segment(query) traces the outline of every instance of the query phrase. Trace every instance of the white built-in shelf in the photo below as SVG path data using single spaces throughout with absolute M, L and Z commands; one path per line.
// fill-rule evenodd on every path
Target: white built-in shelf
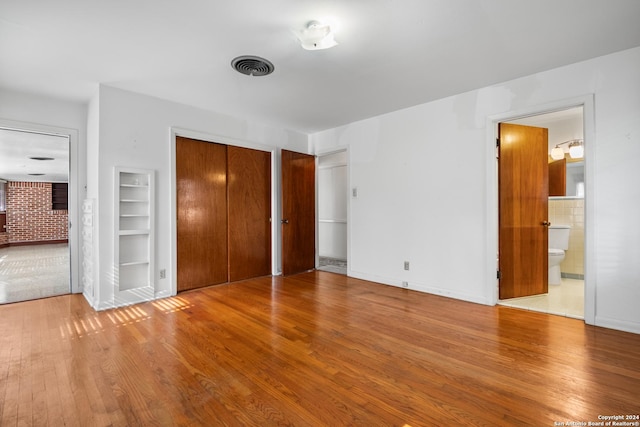
M 116 305 L 131 303 L 152 299 L 154 294 L 153 267 L 153 252 L 154 172 L 149 170 L 115 167 L 115 186 L 116 194 L 114 206 L 115 230 L 115 291 Z
M 128 266 L 141 265 L 145 265 L 149 264 L 149 261 L 132 261 L 130 262 L 120 263 L 120 266 L 124 267 Z
M 139 230 L 120 230 L 119 233 L 120 236 L 135 235 L 141 235 L 150 234 L 150 230 L 148 229 L 141 229 Z

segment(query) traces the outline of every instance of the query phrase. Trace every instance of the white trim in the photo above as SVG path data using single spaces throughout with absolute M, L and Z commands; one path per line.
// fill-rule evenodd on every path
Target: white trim
M 81 242 L 79 230 L 81 225 L 79 220 L 80 200 L 86 198 L 84 194 L 80 198 L 78 193 L 81 188 L 85 190 L 85 180 L 79 182 L 78 168 L 79 170 L 78 157 L 79 133 L 77 129 L 67 128 L 20 121 L 6 120 L 0 118 L 0 127 L 15 130 L 36 132 L 53 135 L 59 135 L 68 137 L 69 143 L 69 173 L 68 218 L 70 225 L 68 232 L 68 236 L 70 256 L 70 275 L 71 293 L 82 293 L 82 283 L 80 279 L 79 266 Z
M 595 308 L 596 304 L 596 276 L 590 272 L 595 263 L 595 245 L 594 241 L 595 231 L 594 218 L 595 196 L 594 174 L 595 160 L 595 106 L 593 93 L 586 95 L 499 114 L 488 116 L 486 120 L 486 182 L 487 194 L 485 239 L 486 243 L 485 282 L 485 291 L 492 306 L 498 303 L 498 286 L 496 278 L 498 242 L 498 192 L 496 152 L 496 140 L 498 136 L 498 123 L 577 107 L 583 107 L 585 160 L 585 284 L 584 319 L 586 324 L 596 324 Z
M 281 275 L 280 264 L 280 236 L 278 229 L 280 222 L 280 205 L 279 201 L 280 181 L 280 168 L 279 157 L 280 149 L 272 146 L 234 138 L 177 127 L 170 127 L 170 166 L 171 170 L 170 183 L 170 240 L 171 248 L 170 252 L 171 280 L 169 293 L 173 296 L 177 295 L 177 208 L 176 185 L 176 137 L 179 136 L 204 141 L 268 152 L 271 154 L 271 254 L 272 260 L 271 265 L 272 275 Z

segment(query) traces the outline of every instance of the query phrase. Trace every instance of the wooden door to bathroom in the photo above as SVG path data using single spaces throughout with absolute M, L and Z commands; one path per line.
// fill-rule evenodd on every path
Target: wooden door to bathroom
M 315 156 L 283 150 L 281 157 L 282 169 L 282 265 L 283 275 L 289 275 L 315 269 Z
M 498 183 L 499 181 L 499 298 L 504 299 L 548 293 L 548 129 L 504 123 L 499 123 Z

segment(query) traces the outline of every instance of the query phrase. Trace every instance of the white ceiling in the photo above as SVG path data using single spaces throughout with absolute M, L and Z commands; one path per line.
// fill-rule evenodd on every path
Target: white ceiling
M 463 92 L 640 45 L 640 0 L 257 0 L 149 0 L 127 1 L 47 0 L 0 0 L 0 88 L 39 94 L 87 103 L 100 83 L 278 127 L 311 133 Z M 292 30 L 299 30 L 310 20 L 324 20 L 333 25 L 339 45 L 327 51 L 302 50 Z M 259 55 L 274 63 L 276 72 L 266 77 L 251 77 L 237 73 L 230 66 L 231 59 L 241 55 Z
M 95 93 L 97 82 L 289 129 L 310 133 L 507 80 L 640 45 L 640 1 L 636 0 L 259 0 L 149 0 L 127 1 L 45 0 L 0 0 L 0 87 L 86 102 Z M 291 30 L 301 29 L 309 20 L 326 20 L 335 25 L 338 47 L 323 51 L 303 51 Z M 238 55 L 259 55 L 273 62 L 276 71 L 267 77 L 252 77 L 239 74 L 230 67 L 231 60 Z
M 40 181 L 51 182 L 68 182 L 69 172 L 69 141 L 68 137 L 12 130 L 0 128 L 0 179 L 8 181 L 36 182 Z M 52 160 L 37 160 L 30 157 L 46 157 Z

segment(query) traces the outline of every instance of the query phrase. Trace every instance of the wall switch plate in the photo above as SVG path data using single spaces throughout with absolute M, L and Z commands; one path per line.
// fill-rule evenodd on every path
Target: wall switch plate
M 353 198 L 357 198 L 358 196 L 358 189 L 357 187 L 353 187 L 352 190 L 352 196 Z
M 410 265 L 409 261 L 404 261 L 404 270 L 409 271 L 410 269 Z
M 160 272 L 160 279 L 165 279 L 166 277 L 166 269 L 161 269 Z

